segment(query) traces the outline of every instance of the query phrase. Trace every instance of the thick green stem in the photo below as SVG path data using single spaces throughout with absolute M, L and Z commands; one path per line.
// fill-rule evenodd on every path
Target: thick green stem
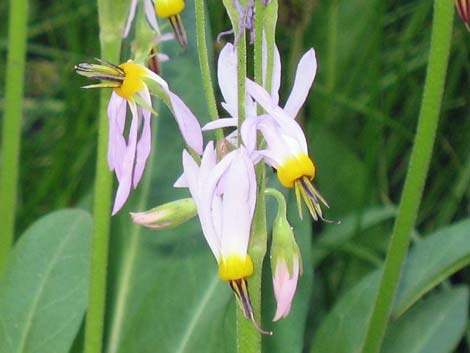
M 108 255 L 110 218 L 111 210 L 112 177 L 107 164 L 108 127 L 107 120 L 106 104 L 109 99 L 109 92 L 102 91 L 100 97 L 99 128 L 95 187 L 93 208 L 94 220 L 94 227 L 92 243 L 92 252 L 90 276 L 89 305 L 86 321 L 84 353 L 102 353 L 102 341 L 104 326 L 104 320 Z M 113 60 L 110 56 L 102 55 L 108 60 Z
M 434 14 L 430 52 L 423 97 L 416 134 L 408 171 L 397 217 L 392 234 L 377 298 L 375 304 L 362 351 L 364 353 L 379 353 L 388 321 L 394 296 L 396 292 L 401 270 L 406 256 L 411 234 L 415 223 L 432 152 L 441 104 L 450 49 L 454 4 L 447 0 L 434 0 Z
M 28 0 L 10 0 L 9 11 L 9 28 L 8 53 L 6 71 L 6 82 L 5 93 L 6 103 L 3 121 L 2 147 L 2 164 L 0 178 L 0 226 L 2 230 L 0 237 L 0 274 L 2 273 L 14 238 L 18 175 L 18 166 L 20 151 L 21 131 L 24 85 L 28 8 Z
M 211 120 L 215 120 L 219 119 L 216 102 L 210 70 L 207 43 L 205 23 L 205 9 L 204 0 L 195 0 L 195 10 L 197 37 L 197 43 L 200 68 L 208 107 Z M 219 128 L 216 132 L 217 141 L 223 139 L 223 132 Z
M 108 131 L 107 103 L 111 92 L 102 91 L 100 97 L 98 144 L 93 210 L 94 222 L 90 276 L 89 303 L 86 319 L 84 353 L 102 353 L 104 325 L 108 255 L 110 222 L 111 216 L 111 204 L 113 180 L 107 163 Z M 120 1 L 98 0 L 98 5 L 100 28 L 101 58 L 114 63 L 118 63 L 120 59 L 121 36 L 128 5 L 127 1 Z

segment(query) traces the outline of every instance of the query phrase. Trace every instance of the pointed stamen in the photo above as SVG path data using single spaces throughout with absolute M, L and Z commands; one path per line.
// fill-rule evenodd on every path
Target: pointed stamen
M 269 335 L 274 334 L 270 331 L 267 331 L 260 328 L 255 319 L 249 296 L 248 289 L 248 285 L 245 277 L 240 279 L 234 280 L 229 281 L 231 287 L 234 292 L 238 302 L 243 311 L 245 317 L 251 320 L 256 330 L 262 334 Z
M 169 17 L 170 22 L 174 32 L 177 40 L 180 44 L 182 47 L 186 47 L 188 44 L 187 36 L 180 14 L 178 14 L 173 16 Z
M 325 219 L 323 215 L 321 207 L 321 203 L 328 208 L 330 208 L 326 201 L 323 197 L 313 185 L 311 181 L 308 177 L 303 176 L 295 181 L 294 185 L 298 209 L 300 218 L 302 219 L 302 213 L 301 198 L 304 201 L 313 219 L 316 221 L 319 219 L 328 223 L 332 223 L 332 221 Z

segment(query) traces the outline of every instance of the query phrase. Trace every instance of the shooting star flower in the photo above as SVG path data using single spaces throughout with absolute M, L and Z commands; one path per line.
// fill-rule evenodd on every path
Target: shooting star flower
M 299 214 L 302 218 L 302 207 L 301 202 L 302 198 L 314 220 L 323 219 L 321 204 L 329 207 L 325 200 L 314 186 L 312 182 L 316 174 L 316 168 L 313 160 L 309 157 L 306 139 L 300 126 L 295 119 L 307 97 L 316 73 L 317 65 L 314 49 L 310 49 L 301 59 L 297 67 L 295 80 L 293 88 L 284 108 L 279 107 L 277 89 L 274 88 L 280 80 L 280 62 L 274 64 L 273 90 L 271 95 L 261 86 L 249 79 L 246 80 L 246 88 L 248 93 L 255 101 L 261 105 L 268 114 L 257 118 L 247 119 L 246 124 L 253 125 L 261 131 L 267 143 L 267 150 L 259 151 L 264 157 L 265 162 L 277 170 L 278 179 L 283 186 L 295 189 Z M 275 55 L 275 61 L 279 57 Z M 241 132 L 243 137 L 243 127 Z
M 118 66 L 99 59 L 99 64 L 82 63 L 75 67 L 77 73 L 91 79 L 101 80 L 101 83 L 83 87 L 86 88 L 114 88 L 108 106 L 109 130 L 108 157 L 109 168 L 114 171 L 119 182 L 112 213 L 113 215 L 120 210 L 128 198 L 131 188 L 136 188 L 141 180 L 145 166 L 151 150 L 151 129 L 150 124 L 151 120 L 152 104 L 149 90 L 146 81 L 150 84 L 157 84 L 164 92 L 187 145 L 198 153 L 202 153 L 202 135 L 200 131 L 200 126 L 196 118 L 178 96 L 170 91 L 168 85 L 162 78 L 140 64 L 129 61 Z M 132 115 L 127 140 L 125 134 L 127 107 L 129 107 Z
M 187 151 L 183 151 L 183 161 L 184 173 L 175 186 L 182 187 L 188 187 L 196 205 L 202 229 L 206 240 L 217 261 L 219 268 L 219 277 L 223 280 L 228 282 L 233 290 L 245 316 L 253 322 L 255 326 L 260 332 L 269 334 L 258 327 L 255 320 L 248 293 L 247 280 L 254 272 L 254 266 L 251 258 L 248 253 L 248 247 L 252 220 L 255 208 L 257 187 L 254 167 L 247 154 L 246 149 L 242 147 L 226 155 L 221 161 L 217 163 L 216 151 L 212 141 L 206 147 L 199 166 Z

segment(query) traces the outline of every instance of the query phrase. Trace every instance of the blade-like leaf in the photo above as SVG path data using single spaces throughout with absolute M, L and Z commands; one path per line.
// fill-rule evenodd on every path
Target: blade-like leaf
M 333 227 L 329 227 L 321 234 L 320 238 L 313 246 L 313 260 L 315 266 L 322 261 L 329 253 L 333 249 L 338 247 L 350 240 L 355 234 L 357 232 L 373 226 L 390 219 L 395 215 L 396 211 L 394 207 L 390 206 L 381 206 L 368 209 L 360 213 L 356 213 L 348 216 L 341 220 L 341 223 Z
M 416 353 L 448 353 L 453 351 L 462 336 L 466 325 L 468 308 L 469 294 L 468 286 L 444 291 L 421 301 L 395 322 L 391 324 L 387 331 L 383 345 L 382 353 L 393 353 L 397 352 Z
M 45 216 L 31 226 L 18 241 L 10 257 L 6 271 L 0 283 L 0 352 L 19 353 L 68 352 L 81 323 L 87 305 L 90 237 L 92 225 L 91 218 L 87 212 L 76 210 L 61 210 Z
M 412 304 L 446 277 L 469 263 L 468 259 L 470 255 L 468 230 L 470 226 L 470 221 L 466 220 L 440 230 L 422 240 L 408 255 L 408 260 L 401 278 L 400 293 L 405 293 L 398 296 L 397 304 L 406 303 L 409 305 L 395 306 L 394 312 L 401 307 L 409 308 Z M 367 276 L 340 299 L 323 321 L 312 342 L 311 353 L 329 352 L 342 353 L 358 353 L 361 348 L 362 341 L 366 332 L 366 326 L 371 314 L 372 306 L 375 299 L 380 277 L 380 269 Z
M 440 230 L 417 243 L 411 252 L 406 263 L 404 271 L 400 281 L 400 285 L 394 306 L 393 315 L 398 317 L 402 314 L 421 297 L 444 279 L 470 263 L 470 220 L 466 220 Z

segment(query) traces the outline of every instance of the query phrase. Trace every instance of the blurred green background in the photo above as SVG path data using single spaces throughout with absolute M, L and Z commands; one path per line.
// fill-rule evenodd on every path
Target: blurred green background
M 319 66 L 314 86 L 300 118 L 308 136 L 311 154 L 317 164 L 317 185 L 331 206 L 326 218 L 343 221 L 339 226 L 299 221 L 294 211 L 290 216 L 303 251 L 305 271 L 291 316 L 279 325 L 268 322 L 274 309 L 268 272 L 266 276 L 266 326 L 279 333 L 266 341 L 266 352 L 295 352 L 310 351 L 318 328 L 340 297 L 382 264 L 391 228 L 395 207 L 399 200 L 407 168 L 421 100 L 430 41 L 432 2 L 427 0 L 400 0 L 389 2 L 378 0 L 280 0 L 277 42 L 282 55 L 283 73 L 281 103 L 288 97 L 297 61 L 307 48 L 315 47 Z M 152 347 L 159 346 L 162 352 L 233 352 L 233 299 L 228 287 L 216 280 L 214 262 L 202 239 L 197 221 L 160 234 L 131 226 L 127 211 L 142 210 L 187 194 L 183 191 L 175 191 L 170 187 L 181 171 L 179 164 L 182 146 L 173 121 L 164 108 L 153 129 L 158 130 L 147 179 L 113 223 L 112 231 L 106 347 L 109 352 L 153 352 Z M 99 56 L 98 28 L 96 2 L 89 0 L 36 1 L 30 1 L 26 82 L 16 234 L 20 234 L 39 217 L 53 210 L 66 207 L 90 208 L 94 174 L 97 133 L 98 93 L 79 89 L 88 82 L 74 73 L 73 66 Z M 470 217 L 470 59 L 470 35 L 456 15 L 443 107 L 432 160 L 418 219 L 414 243 L 445 226 Z M 186 52 L 168 43 L 164 48 L 173 60 L 163 64 L 162 75 L 202 121 L 208 120 L 198 69 L 194 33 L 193 2 L 188 0 L 184 18 L 191 42 Z M 5 68 L 7 45 L 7 1 L 1 1 L 0 9 L 0 116 L 3 112 Z M 229 21 L 220 0 L 207 0 L 212 38 L 229 28 Z M 467 338 L 455 337 L 449 347 L 435 352 L 470 352 L 470 335 L 467 324 Z M 450 276 L 446 286 L 470 283 L 469 266 Z M 353 352 L 353 344 L 346 348 L 327 346 L 330 352 Z M 214 42 L 214 63 L 223 44 Z M 81 338 L 79 333 L 72 349 L 80 352 Z M 469 222 L 458 232 L 470 234 Z M 412 352 L 396 346 L 391 352 Z M 271 218 L 274 205 L 268 209 Z

